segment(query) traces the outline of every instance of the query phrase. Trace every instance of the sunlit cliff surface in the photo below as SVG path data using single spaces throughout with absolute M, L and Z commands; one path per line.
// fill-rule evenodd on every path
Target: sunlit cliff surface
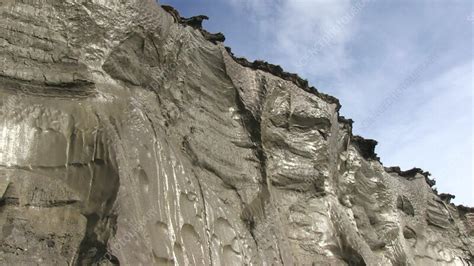
M 418 169 L 403 171 L 398 168 L 384 168 L 374 152 L 376 142 L 352 135 L 352 121 L 339 116 L 339 101 L 312 88 L 304 80 L 264 61 L 250 62 L 235 56 L 222 43 L 224 36 L 207 32 L 200 27 L 204 17 L 184 19 L 171 7 L 160 7 L 154 1 L 58 0 L 12 0 L 0 2 L 0 115 L 0 265 L 32 264 L 51 265 L 81 264 L 122 265 L 466 265 L 473 262 L 474 245 L 472 209 L 449 204 L 450 195 L 436 193 L 428 173 Z

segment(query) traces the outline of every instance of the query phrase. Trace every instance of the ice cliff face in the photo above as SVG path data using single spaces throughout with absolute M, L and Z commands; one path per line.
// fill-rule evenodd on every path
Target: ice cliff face
M 200 22 L 206 18 L 184 19 L 169 7 L 162 9 L 154 1 L 58 0 L 10 0 L 0 2 L 0 92 L 1 96 L 0 139 L 0 265 L 30 264 L 59 265 L 71 264 L 174 265 L 443 265 L 473 265 L 473 209 L 449 205 L 450 195 L 436 195 L 428 174 L 418 169 L 407 171 L 383 167 L 374 152 L 376 142 L 351 135 L 351 121 L 338 116 L 339 102 L 332 97 L 318 92 L 298 77 L 264 62 L 251 63 L 235 57 L 221 43 L 223 36 L 202 31 Z

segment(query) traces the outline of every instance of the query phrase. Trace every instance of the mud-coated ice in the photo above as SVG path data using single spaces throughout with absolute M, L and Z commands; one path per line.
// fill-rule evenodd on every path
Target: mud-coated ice
M 291 80 L 238 62 L 222 45 L 205 40 L 202 31 L 182 24 L 153 1 L 64 0 L 12 0 L 0 2 L 0 207 L 0 265 L 120 264 L 125 265 L 468 265 L 473 263 L 473 215 L 470 208 L 458 208 L 432 191 L 427 174 L 420 170 L 409 172 L 384 168 L 373 153 L 373 142 L 352 135 L 350 122 L 339 116 L 338 105 L 317 93 L 302 89 Z

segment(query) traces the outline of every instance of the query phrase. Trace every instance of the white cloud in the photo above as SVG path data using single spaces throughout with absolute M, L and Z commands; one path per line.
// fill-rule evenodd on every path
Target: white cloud
M 265 40 L 267 47 L 267 59 L 275 63 L 284 65 L 288 70 L 297 72 L 304 77 L 316 73 L 322 76 L 333 76 L 352 63 L 346 51 L 346 45 L 357 28 L 357 17 L 363 10 L 368 1 L 332 0 L 281 0 L 277 1 L 263 0 L 231 0 L 233 6 L 243 10 L 245 14 L 254 18 L 261 34 L 266 36 Z
M 404 104 L 400 101 L 400 106 L 393 108 L 392 115 L 387 115 L 383 124 L 373 130 L 375 138 L 384 138 L 378 149 L 383 161 L 387 165 L 400 165 L 404 168 L 420 167 L 431 172 L 437 180 L 437 186 L 440 192 L 447 192 L 457 195 L 455 202 L 467 205 L 474 205 L 474 198 L 472 193 L 474 189 L 472 165 L 473 164 L 472 131 L 473 118 L 472 113 L 472 60 L 466 63 L 457 65 L 435 78 L 427 79 L 416 86 L 416 93 L 411 93 L 412 101 Z

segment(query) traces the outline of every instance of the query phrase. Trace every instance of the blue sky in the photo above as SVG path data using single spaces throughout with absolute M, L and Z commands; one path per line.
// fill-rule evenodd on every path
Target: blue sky
M 160 4 L 170 4 L 179 10 L 182 16 L 207 15 L 211 18 L 205 24 L 205 28 L 212 32 L 223 32 L 227 39 L 225 43 L 239 56 L 246 56 L 249 60 L 262 59 L 282 66 L 285 70 L 299 74 L 320 90 L 338 97 L 343 105 L 342 114 L 355 120 L 354 133 L 378 140 L 377 152 L 385 166 L 399 165 L 404 169 L 419 167 L 431 172 L 436 180 L 438 191 L 457 195 L 454 203 L 474 206 L 473 149 L 473 85 L 473 37 L 474 17 L 473 0 L 400 0 L 396 1 L 380 0 L 212 0 L 161 0 Z

